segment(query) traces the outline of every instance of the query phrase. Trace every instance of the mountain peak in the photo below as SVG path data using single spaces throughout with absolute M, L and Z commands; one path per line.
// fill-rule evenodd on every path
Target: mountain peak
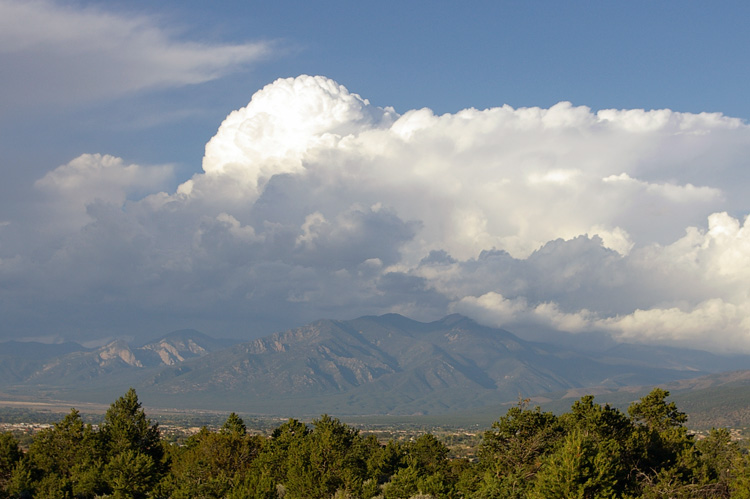
M 288 331 L 279 332 L 230 348 L 195 330 L 177 330 L 141 347 L 129 347 L 122 339 L 95 350 L 78 351 L 50 359 L 29 359 L 15 370 L 0 373 L 9 382 L 26 386 L 104 387 L 126 381 L 163 404 L 195 408 L 222 408 L 263 413 L 293 412 L 297 415 L 336 411 L 351 414 L 404 414 L 445 412 L 516 400 L 519 393 L 525 396 L 556 396 L 586 387 L 606 390 L 692 378 L 725 359 L 709 358 L 698 352 L 649 348 L 647 357 L 642 348 L 622 347 L 607 352 L 605 358 L 550 343 L 528 342 L 502 329 L 484 326 L 461 314 L 452 314 L 432 322 L 420 322 L 395 313 L 344 320 L 323 319 Z
M 454 327 L 459 325 L 469 327 L 477 327 L 478 325 L 473 319 L 457 313 L 455 313 L 444 317 L 441 319 L 434 322 L 443 324 L 447 326 Z

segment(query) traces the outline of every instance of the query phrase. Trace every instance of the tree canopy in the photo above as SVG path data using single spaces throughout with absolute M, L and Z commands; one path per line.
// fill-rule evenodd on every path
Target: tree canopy
M 158 425 L 147 417 L 133 389 L 112 403 L 98 429 L 84 423 L 75 408 L 53 427 L 38 433 L 25 453 L 10 433 L 0 434 L 0 498 L 261 498 L 265 499 L 356 498 L 368 499 L 435 498 L 532 498 L 750 498 L 750 459 L 725 428 L 712 430 L 705 439 L 697 439 L 686 430 L 687 417 L 668 399 L 669 393 L 658 388 L 630 406 L 627 412 L 596 403 L 593 396 L 581 397 L 566 414 L 556 415 L 520 401 L 483 433 L 476 460 L 452 458 L 449 448 L 435 435 L 426 433 L 407 441 L 380 441 L 326 414 L 308 424 L 292 418 L 278 427 L 267 437 L 251 434 L 241 416 L 232 412 L 216 431 L 204 427 L 181 445 L 174 445 L 161 438 Z

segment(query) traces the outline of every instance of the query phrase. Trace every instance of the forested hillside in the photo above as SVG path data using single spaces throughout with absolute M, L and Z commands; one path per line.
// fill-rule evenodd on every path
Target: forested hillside
M 26 453 L 10 433 L 0 434 L 0 497 L 77 498 L 111 497 L 122 498 L 339 498 L 596 498 L 750 498 L 750 460 L 724 429 L 714 430 L 705 439 L 697 440 L 685 429 L 686 417 L 668 398 L 669 393 L 658 388 L 628 408 L 627 414 L 613 408 L 596 404 L 592 395 L 576 401 L 569 412 L 558 416 L 520 402 L 485 431 L 475 460 L 449 458 L 449 448 L 432 434 L 423 434 L 409 441 L 380 441 L 325 414 L 308 425 L 293 418 L 275 429 L 269 437 L 248 434 L 244 421 L 233 412 L 218 431 L 203 429 L 181 446 L 168 443 L 144 412 L 135 391 L 131 390 L 112 404 L 98 428 L 84 423 L 76 409 L 50 428 L 37 434 Z

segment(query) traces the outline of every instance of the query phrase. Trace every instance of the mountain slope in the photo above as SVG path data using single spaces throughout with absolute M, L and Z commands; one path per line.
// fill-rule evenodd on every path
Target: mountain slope
M 150 366 L 163 365 L 173 366 L 189 359 L 200 357 L 214 351 L 221 350 L 237 342 L 229 340 L 218 340 L 193 329 L 185 329 L 172 332 L 161 338 L 138 347 L 134 352 L 139 361 L 144 365 Z
M 115 340 L 101 347 L 93 349 L 86 349 L 77 344 L 61 345 L 37 345 L 33 347 L 12 345 L 8 352 L 22 353 L 27 352 L 35 362 L 26 362 L 23 369 L 14 368 L 14 376 L 7 376 L 1 384 L 11 384 L 36 385 L 54 387 L 75 387 L 121 385 L 125 383 L 136 383 L 145 373 L 154 372 L 163 367 L 179 364 L 187 359 L 196 358 L 226 347 L 227 341 L 213 339 L 202 333 L 192 330 L 183 330 L 170 333 L 159 339 L 138 347 L 132 347 L 123 340 Z M 2 360 L 0 366 L 12 366 L 15 364 Z M 32 353 L 36 346 L 36 355 Z
M 163 370 L 140 385 L 142 390 L 156 399 L 198 407 L 224 407 L 228 409 L 267 412 L 286 407 L 304 408 L 312 413 L 324 411 L 359 413 L 412 413 L 450 411 L 458 408 L 477 407 L 493 402 L 512 400 L 518 397 L 590 386 L 616 387 L 679 379 L 705 372 L 688 365 L 676 369 L 650 367 L 611 355 L 606 362 L 546 344 L 527 342 L 506 331 L 481 326 L 467 318 L 455 315 L 430 323 L 417 322 L 395 314 L 378 317 L 365 317 L 348 321 L 324 320 L 242 344 Z
M 498 407 L 526 396 L 542 403 L 592 393 L 630 400 L 633 391 L 699 376 L 750 363 L 748 356 L 723 357 L 696 351 L 632 345 L 608 345 L 584 350 L 546 343 L 525 341 L 505 330 L 482 326 L 457 314 L 427 324 L 394 314 L 343 321 L 323 320 L 241 344 L 213 339 L 194 330 L 179 330 L 137 347 L 120 340 L 93 350 L 77 346 L 39 348 L 13 345 L 0 353 L 0 386 L 7 397 L 43 397 L 95 402 L 107 401 L 130 386 L 136 387 L 144 402 L 152 406 L 249 412 L 258 414 L 315 415 L 327 412 L 343 415 L 372 414 L 442 414 Z M 13 360 L 13 347 L 27 353 Z M 742 390 L 731 385 L 727 390 Z
M 71 342 L 55 344 L 48 344 L 36 342 L 29 342 L 9 341 L 0 343 L 0 385 L 19 382 L 25 380 L 36 371 L 44 366 L 49 360 L 75 352 L 88 350 L 79 344 Z

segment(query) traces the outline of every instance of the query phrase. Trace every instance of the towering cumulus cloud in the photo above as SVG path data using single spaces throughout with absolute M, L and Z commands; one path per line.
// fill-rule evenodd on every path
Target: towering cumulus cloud
M 39 251 L 0 254 L 0 272 L 15 279 L 3 279 L 4 312 L 17 318 L 32 297 L 60 321 L 75 306 L 97 325 L 135 309 L 152 328 L 179 317 L 225 334 L 259 334 L 321 317 L 345 317 L 394 311 L 427 320 L 456 310 L 492 325 L 607 334 L 628 341 L 669 343 L 713 349 L 750 351 L 750 303 L 746 284 L 750 268 L 750 232 L 745 223 L 750 129 L 744 122 L 715 113 L 689 114 L 665 110 L 592 110 L 563 102 L 548 109 L 499 107 L 437 116 L 427 108 L 398 114 L 392 109 L 377 107 L 328 78 L 302 76 L 275 81 L 255 94 L 247 106 L 230 114 L 207 145 L 202 172 L 181 184 L 175 193 L 142 194 L 144 186 L 156 186 L 168 172 L 162 167 L 129 167 L 115 158 L 85 156 L 48 174 L 37 183 L 40 197 L 65 201 L 73 178 L 78 186 L 108 185 L 104 198 L 74 197 L 69 208 L 88 217 L 63 237 L 35 238 Z M 33 220 L 17 220 L 0 227 L 0 238 L 21 237 Z M 102 164 L 98 169 L 81 167 L 94 161 Z
M 320 77 L 303 76 L 296 79 L 282 80 L 258 92 L 248 106 L 230 114 L 207 145 L 203 168 L 208 176 L 228 175 L 243 183 L 242 197 L 257 196 L 265 183 L 274 175 L 298 173 L 304 169 L 303 163 L 306 152 L 314 149 L 335 150 L 340 140 L 374 128 L 388 128 L 396 117 L 393 111 L 376 108 L 355 94 L 351 94 L 342 86 L 331 80 Z

